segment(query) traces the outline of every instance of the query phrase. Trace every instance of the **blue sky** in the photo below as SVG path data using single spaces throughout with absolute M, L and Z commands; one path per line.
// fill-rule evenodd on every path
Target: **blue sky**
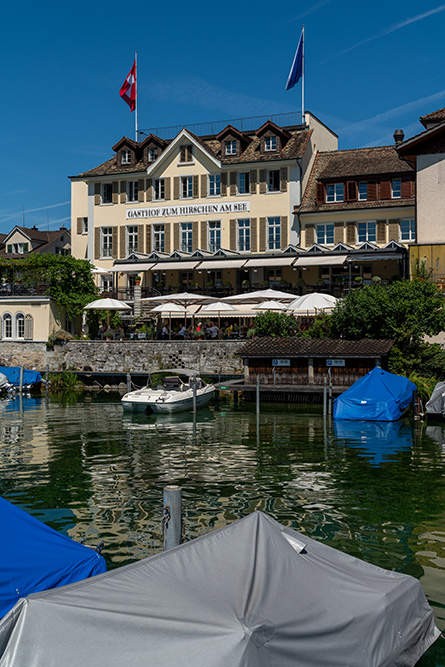
M 123 134 L 134 138 L 134 117 L 118 93 L 138 50 L 139 125 L 141 129 L 300 111 L 301 85 L 286 93 L 284 88 L 303 22 L 306 30 L 305 106 L 339 134 L 339 148 L 392 144 L 393 131 L 400 126 L 408 137 L 420 131 L 419 116 L 445 106 L 445 82 L 441 76 L 444 53 L 445 3 L 399 0 L 359 3 L 346 0 L 282 1 L 277 5 L 261 0 L 241 3 L 177 2 L 162 3 L 102 1 L 68 3 L 27 1 L 7 4 L 2 9 L 2 38 L 0 46 L 3 92 L 0 104 L 3 135 L 3 165 L 0 192 L 0 232 L 7 232 L 16 224 L 36 225 L 43 230 L 70 224 L 70 183 L 68 178 L 103 162 L 112 155 L 111 147 Z

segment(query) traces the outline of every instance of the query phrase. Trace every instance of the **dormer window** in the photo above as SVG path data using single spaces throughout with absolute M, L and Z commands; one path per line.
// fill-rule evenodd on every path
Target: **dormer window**
M 265 152 L 267 152 L 276 151 L 277 147 L 277 137 L 275 136 L 268 136 L 270 137 L 265 137 L 264 142 L 264 148 Z
M 158 148 L 156 147 L 149 147 L 148 150 L 148 162 L 153 162 L 157 159 L 158 155 Z
M 232 155 L 236 155 L 237 153 L 237 141 L 235 140 L 225 141 L 225 155 L 229 156 Z
M 326 185 L 326 203 L 339 202 L 344 202 L 344 183 L 336 183 L 334 184 L 330 184 Z
M 125 149 L 121 151 L 121 164 L 126 165 L 132 164 L 131 163 L 131 151 L 126 149 Z
M 193 161 L 193 149 L 191 144 L 186 144 L 181 146 L 180 151 L 179 163 L 189 163 Z

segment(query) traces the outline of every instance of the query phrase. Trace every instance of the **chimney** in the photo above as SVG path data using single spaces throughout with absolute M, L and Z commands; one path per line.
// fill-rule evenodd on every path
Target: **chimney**
M 393 136 L 395 141 L 395 145 L 397 146 L 401 143 L 403 142 L 405 135 L 402 129 L 396 129 Z

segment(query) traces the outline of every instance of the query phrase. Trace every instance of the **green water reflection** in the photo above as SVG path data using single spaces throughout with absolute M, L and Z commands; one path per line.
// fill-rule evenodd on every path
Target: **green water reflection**
M 108 567 L 117 567 L 161 550 L 162 488 L 173 482 L 182 485 L 186 538 L 191 539 L 261 508 L 282 523 L 378 566 L 397 570 L 419 578 L 436 616 L 437 625 L 445 631 L 445 549 L 444 498 L 445 427 L 416 424 L 413 428 L 409 421 L 388 425 L 339 425 L 324 421 L 317 407 L 265 408 L 258 417 L 252 409 L 221 404 L 199 412 L 195 422 L 190 414 L 163 418 L 124 415 L 117 394 L 0 400 L 0 494 L 68 536 L 95 544 L 104 539 Z M 419 667 L 445 667 L 445 640 L 439 640 L 419 663 Z

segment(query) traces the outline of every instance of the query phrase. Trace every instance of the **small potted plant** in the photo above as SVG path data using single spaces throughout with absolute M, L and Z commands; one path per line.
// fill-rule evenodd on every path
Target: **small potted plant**
M 139 286 L 141 283 L 141 276 L 137 275 L 136 277 L 135 275 L 134 282 L 135 286 Z

